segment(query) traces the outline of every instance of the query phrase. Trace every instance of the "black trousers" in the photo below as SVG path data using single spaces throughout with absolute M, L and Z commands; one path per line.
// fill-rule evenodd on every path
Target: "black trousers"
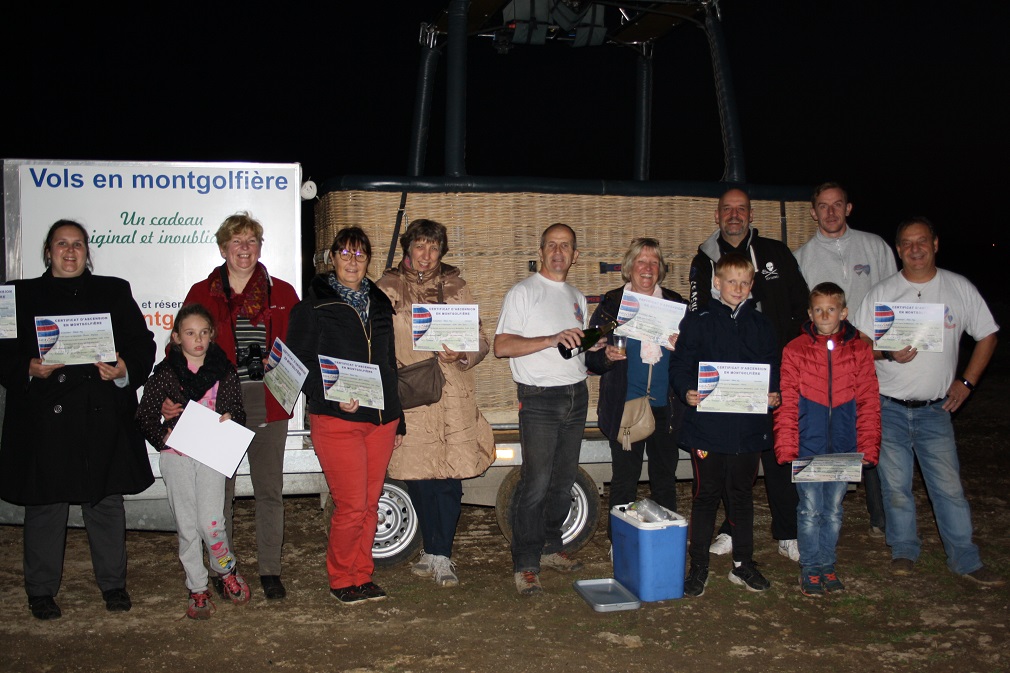
M 883 530 L 886 528 L 886 517 L 884 511 L 884 506 L 879 473 L 876 466 L 864 466 L 863 471 L 863 483 L 865 491 L 866 506 L 871 526 L 879 528 Z
M 625 451 L 621 443 L 610 440 L 612 463 L 612 479 L 610 484 L 609 509 L 637 500 L 637 487 L 641 474 L 644 456 L 648 454 L 648 470 L 651 499 L 672 511 L 677 512 L 676 471 L 679 458 L 678 431 L 669 432 L 669 409 L 666 405 L 652 407 L 656 429 L 652 435 L 646 439 L 632 444 L 630 451 Z M 608 537 L 610 520 L 608 516 Z
M 743 562 L 752 560 L 753 548 L 753 518 L 754 512 L 752 488 L 760 458 L 758 453 L 725 454 L 692 450 L 691 454 L 694 477 L 694 489 L 690 528 L 690 541 L 689 556 L 692 564 L 707 567 L 709 562 L 709 547 L 712 541 L 718 507 L 725 494 L 728 503 L 727 518 L 733 537 L 733 560 Z
M 791 464 L 778 465 L 773 449 L 761 452 L 761 461 L 763 468 L 767 498 L 772 520 L 772 537 L 776 540 L 791 540 L 797 538 L 797 524 L 796 515 L 799 499 L 795 486 L 791 480 Z M 720 534 L 731 534 L 731 528 L 728 520 L 724 520 L 719 530 Z M 728 513 L 727 500 L 725 495 L 722 501 Z
M 65 552 L 69 503 L 58 503 L 47 505 L 26 506 L 24 528 L 24 573 L 26 593 L 30 596 L 56 596 L 61 586 Z M 94 505 L 82 504 L 82 513 L 90 547 L 93 567 L 98 586 L 103 591 L 125 587 L 127 565 L 124 504 L 122 495 L 110 495 Z

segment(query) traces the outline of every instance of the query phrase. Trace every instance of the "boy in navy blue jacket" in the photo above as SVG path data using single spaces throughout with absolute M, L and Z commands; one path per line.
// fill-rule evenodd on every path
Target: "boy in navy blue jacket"
M 759 572 L 753 559 L 753 506 L 752 487 L 762 451 L 773 447 L 772 420 L 770 413 L 704 413 L 697 410 L 701 397 L 698 390 L 699 363 L 703 361 L 770 365 L 768 408 L 780 405 L 779 380 L 780 354 L 776 334 L 770 321 L 758 311 L 750 294 L 755 272 L 751 259 L 732 252 L 720 258 L 715 267 L 714 289 L 719 292 L 701 312 L 688 314 L 681 326 L 681 332 L 671 364 L 672 384 L 677 394 L 688 406 L 681 432 L 681 445 L 691 453 L 694 476 L 694 489 L 690 533 L 690 567 L 684 586 L 685 596 L 701 596 L 709 579 L 709 549 L 714 531 L 716 514 L 724 489 L 728 495 L 728 518 L 731 524 L 733 541 L 733 568 L 729 575 L 730 581 L 752 591 L 765 591 L 771 584 Z

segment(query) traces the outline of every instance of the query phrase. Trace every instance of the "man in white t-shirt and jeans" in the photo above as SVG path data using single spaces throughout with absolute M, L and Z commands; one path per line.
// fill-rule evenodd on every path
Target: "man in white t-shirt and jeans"
M 574 349 L 580 345 L 587 314 L 585 296 L 566 282 L 568 271 L 578 258 L 575 233 L 570 226 L 558 222 L 545 229 L 540 242 L 540 270 L 512 287 L 505 296 L 494 340 L 494 356 L 510 358 L 510 368 L 518 389 L 520 438 L 523 463 L 513 502 L 511 544 L 516 588 L 522 596 L 542 593 L 539 574 L 543 567 L 567 573 L 582 567 L 563 551 L 561 528 L 570 511 L 571 489 L 576 478 L 588 406 L 587 372 L 583 354 L 565 360 L 558 351 L 559 343 Z
M 912 490 L 914 463 L 918 460 L 951 571 L 985 586 L 1003 586 L 1004 579 L 982 564 L 978 548 L 972 541 L 973 529 L 969 505 L 963 493 L 951 416 L 973 392 L 996 347 L 998 327 L 977 289 L 963 276 L 935 267 L 938 239 L 928 219 L 917 217 L 902 222 L 897 231 L 896 246 L 903 269 L 869 289 L 857 312 L 855 324 L 868 341 L 874 333 L 875 304 L 906 303 L 943 304 L 944 308 L 943 352 L 906 347 L 895 351 L 874 351 L 881 398 L 882 439 L 878 468 L 881 478 L 887 524 L 885 538 L 892 551 L 892 575 L 911 576 L 922 548 L 917 532 L 915 502 Z M 967 365 L 960 375 L 956 375 L 959 339 L 965 331 L 977 341 Z

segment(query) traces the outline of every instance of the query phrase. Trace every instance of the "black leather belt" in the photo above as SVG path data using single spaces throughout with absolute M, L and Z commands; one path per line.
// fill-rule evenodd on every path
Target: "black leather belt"
M 882 395 L 887 399 L 902 406 L 909 408 L 919 408 L 928 406 L 942 402 L 944 398 L 940 398 L 928 401 L 918 400 L 906 400 L 894 398 L 889 396 Z

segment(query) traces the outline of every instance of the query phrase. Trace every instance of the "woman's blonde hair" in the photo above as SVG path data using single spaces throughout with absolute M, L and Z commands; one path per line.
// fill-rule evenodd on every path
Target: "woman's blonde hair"
M 654 251 L 658 258 L 659 264 L 659 270 L 656 284 L 659 285 L 665 277 L 667 269 L 664 257 L 658 240 L 650 237 L 638 237 L 632 240 L 631 244 L 622 261 L 622 267 L 621 274 L 623 281 L 627 283 L 631 281 L 631 272 L 634 262 L 644 249 L 649 249 Z
M 243 211 L 227 217 L 216 232 L 216 238 L 219 248 L 225 246 L 236 234 L 249 230 L 261 245 L 263 241 L 263 227 L 257 220 L 253 219 L 250 213 L 246 211 Z

